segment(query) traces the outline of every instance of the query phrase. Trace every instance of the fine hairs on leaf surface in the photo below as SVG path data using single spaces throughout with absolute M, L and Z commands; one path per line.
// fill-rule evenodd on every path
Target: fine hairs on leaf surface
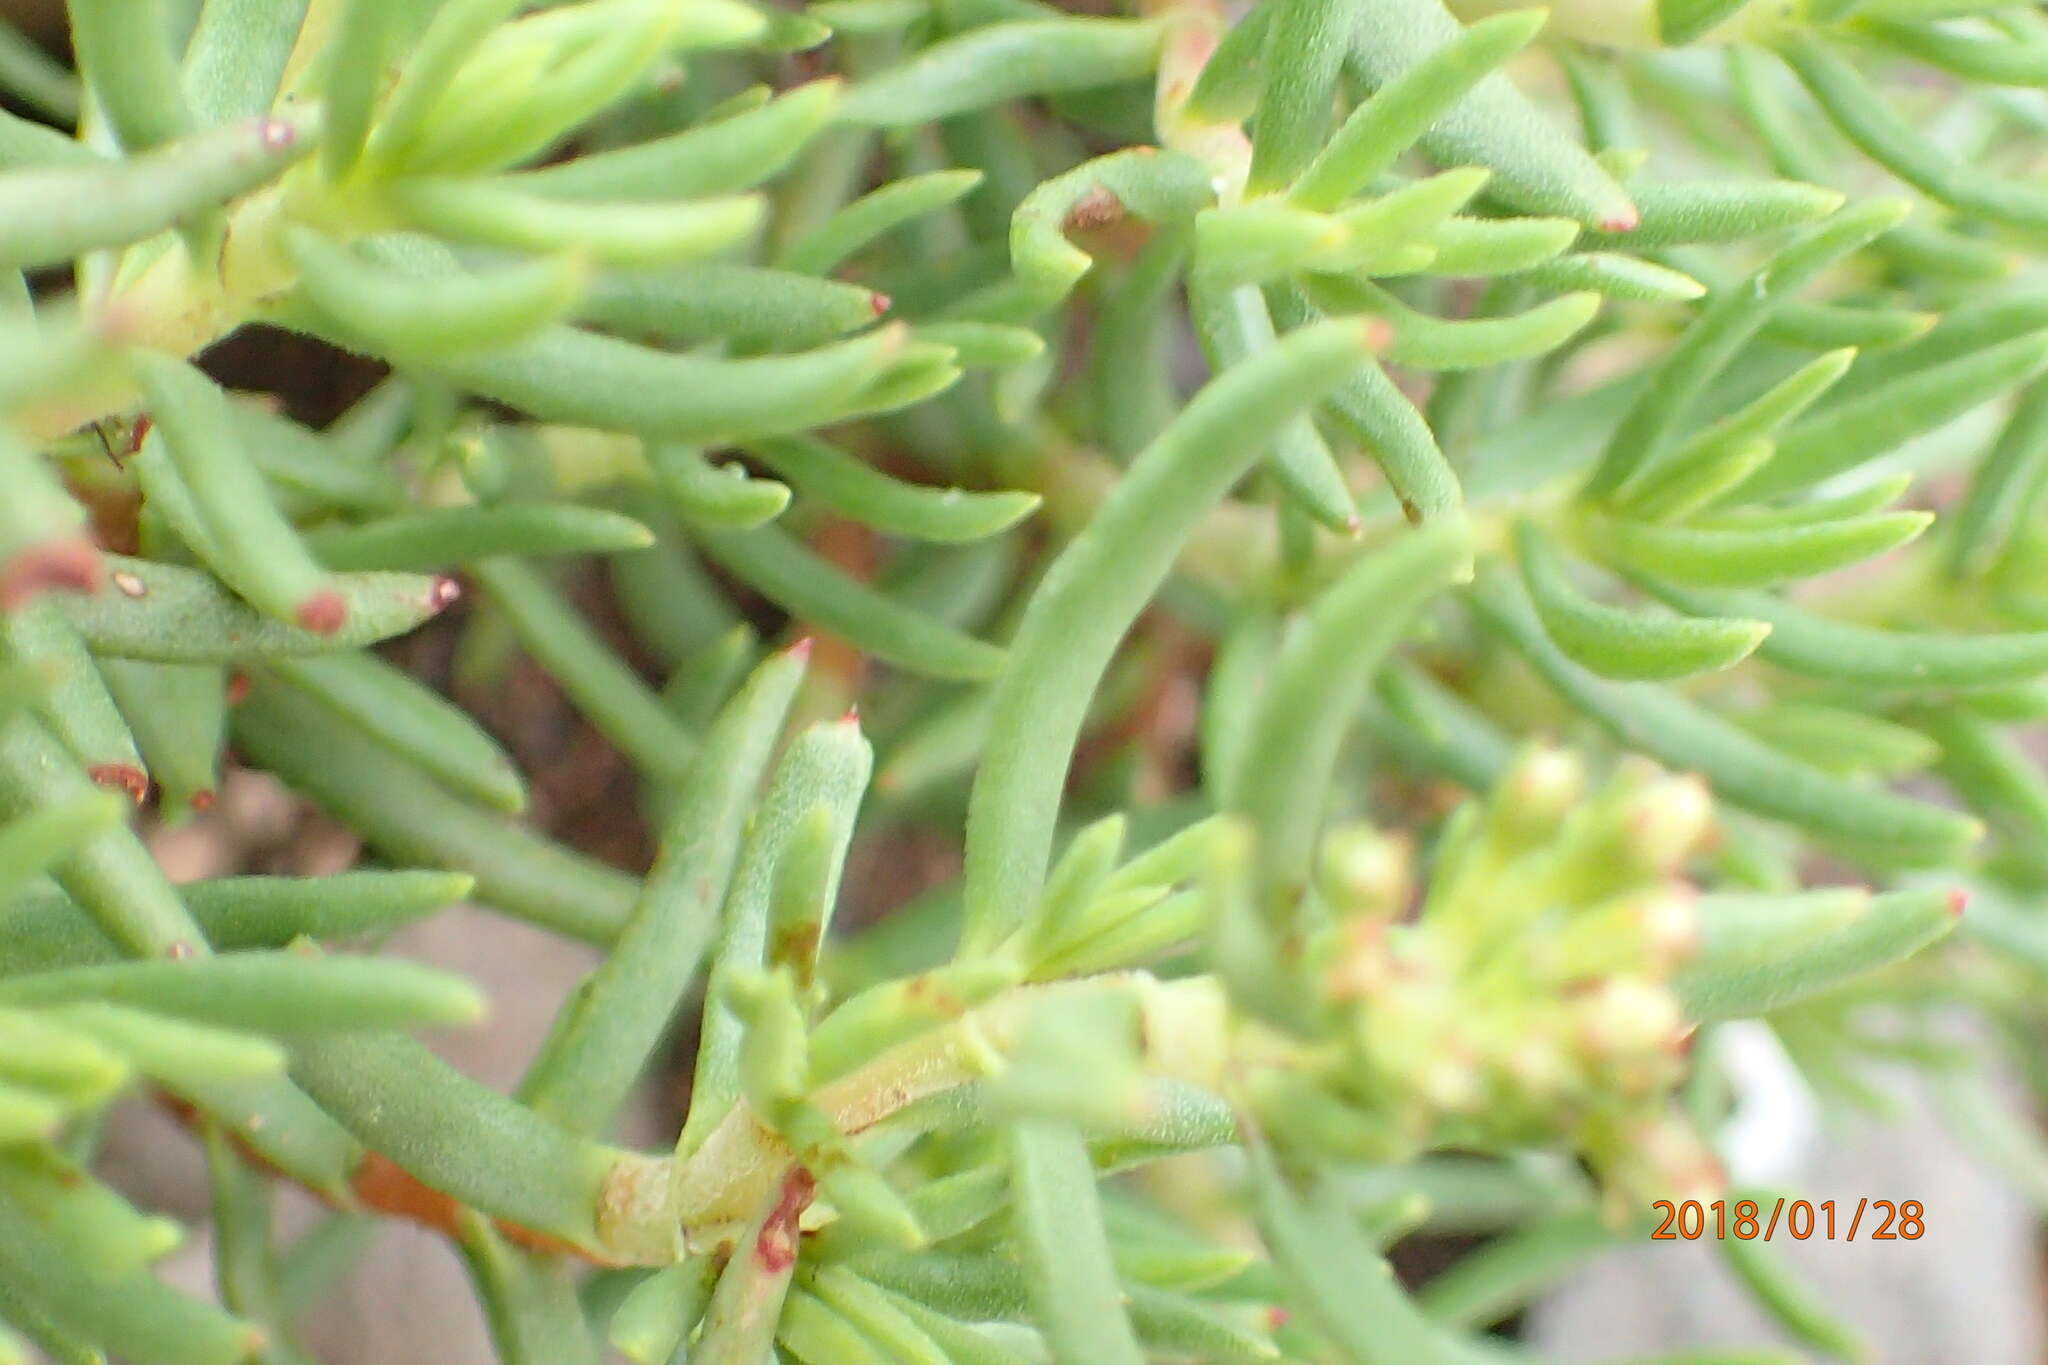
M 287 1365 L 353 1358 L 310 1325 L 388 1220 L 421 1223 L 459 1256 L 477 1305 L 408 1301 L 393 1321 L 474 1320 L 506 1365 L 1112 1365 L 1189 1361 L 1410 1365 L 1529 1358 L 1518 1311 L 1597 1255 L 1645 1237 L 1654 1201 L 1803 1198 L 1757 1188 L 1743 1113 L 1758 1074 L 1720 1039 L 1775 1038 L 1785 1076 L 1837 1131 L 1914 1067 L 1968 1149 L 2048 1208 L 2035 1052 L 2048 980 L 2048 513 L 2048 142 L 2048 22 L 1984 3 L 1638 0 L 1503 11 L 1479 0 L 1167 0 L 1139 5 L 909 0 L 69 0 L 54 27 L 0 2 L 0 1361 Z M 522 984 L 492 1000 L 391 935 L 457 912 L 487 953 L 507 919 L 595 956 L 560 1000 Z M 1872 1333 L 1767 1246 L 1729 1241 L 1721 1254 L 1787 1346 L 1856 1359 Z M 103 1152 L 144 1103 L 173 1115 L 204 1191 L 148 1189 Z M 517 1010 L 543 1039 L 515 1085 L 485 1086 L 429 1046 Z M 165 1267 L 199 1209 L 214 1293 Z M 282 1216 L 292 1188 L 324 1206 L 312 1227 Z

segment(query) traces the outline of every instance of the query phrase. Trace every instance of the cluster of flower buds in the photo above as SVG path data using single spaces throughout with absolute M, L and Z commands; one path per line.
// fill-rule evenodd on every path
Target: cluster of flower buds
M 1316 893 L 1328 910 L 1326 926 L 1307 954 L 1318 989 L 1324 1044 L 1313 1067 L 1272 1085 L 1275 1125 L 1361 1155 L 1396 1160 L 1430 1148 L 1569 1147 L 1583 1156 L 1630 1206 L 1679 1191 L 1688 1196 L 1719 1180 L 1712 1155 L 1671 1108 L 1689 1029 L 1673 979 L 1700 941 L 1693 888 L 1683 879 L 1684 864 L 1711 832 L 1711 801 L 1703 781 L 1628 764 L 1592 793 L 1580 761 L 1561 751 L 1525 752 L 1488 798 L 1460 809 L 1440 839 L 1428 890 L 1416 901 L 1412 849 L 1406 842 L 1359 825 L 1335 827 L 1323 840 Z

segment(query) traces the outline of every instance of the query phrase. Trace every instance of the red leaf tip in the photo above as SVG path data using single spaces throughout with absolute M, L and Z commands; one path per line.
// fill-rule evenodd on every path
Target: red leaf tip
M 88 766 L 87 772 L 92 781 L 101 786 L 124 791 L 138 804 L 146 798 L 149 785 L 147 774 L 141 769 L 131 764 L 108 763 Z
M 338 592 L 330 589 L 314 593 L 299 605 L 296 612 L 298 624 L 305 629 L 319 635 L 332 635 L 338 632 L 346 622 L 348 611 L 346 603 Z
M 102 563 L 95 548 L 86 539 L 74 537 L 33 544 L 20 550 L 0 566 L 0 611 L 11 611 L 44 591 L 65 590 L 90 593 L 98 590 Z
M 797 1257 L 800 1232 L 798 1219 L 812 1201 L 816 1187 L 814 1179 L 803 1166 L 795 1166 L 785 1176 L 778 1201 L 765 1220 L 754 1246 L 754 1258 L 764 1271 L 778 1275 L 786 1273 L 793 1265 Z

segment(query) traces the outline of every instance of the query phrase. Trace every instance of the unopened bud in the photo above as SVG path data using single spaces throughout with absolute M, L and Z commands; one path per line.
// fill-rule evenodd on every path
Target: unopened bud
M 1509 1078 L 1526 1099 L 1540 1103 L 1562 1092 L 1572 1080 L 1573 1069 L 1566 1055 L 1550 1037 L 1532 1035 L 1513 1046 L 1504 1060 L 1504 1068 Z
M 1323 839 L 1319 857 L 1318 887 L 1331 910 L 1340 917 L 1363 916 L 1391 919 L 1403 913 L 1413 895 L 1413 852 L 1411 843 L 1401 836 L 1385 834 L 1365 824 L 1348 824 L 1330 830 Z
M 1639 1216 L 1644 1200 L 1657 1199 L 1710 1201 L 1723 1193 L 1727 1177 L 1716 1155 L 1689 1122 L 1674 1113 L 1654 1114 L 1617 1132 L 1609 1172 L 1612 1197 L 1633 1202 L 1629 1214 Z
M 831 1170 L 823 1178 L 820 1193 L 841 1217 L 884 1246 L 901 1251 L 913 1251 L 925 1245 L 927 1240 L 911 1206 L 889 1181 L 868 1166 L 848 1163 Z
M 1480 1109 L 1484 1096 L 1479 1067 L 1458 1051 L 1438 1059 L 1423 1070 L 1420 1076 L 1422 1098 L 1432 1108 L 1443 1113 L 1467 1113 Z
M 1689 886 L 1654 891 L 1642 905 L 1641 912 L 1647 943 L 1659 966 L 1666 969 L 1690 956 L 1699 948 L 1701 932 L 1695 894 Z
M 1624 845 L 1628 858 L 1650 875 L 1670 876 L 1703 843 L 1712 826 L 1713 808 L 1711 793 L 1705 781 L 1696 775 L 1658 777 L 1646 784 L 1625 806 Z
M 1576 755 L 1566 750 L 1535 748 L 1524 753 L 1504 779 L 1493 799 L 1492 822 L 1505 841 L 1518 848 L 1536 844 L 1550 836 L 1583 798 L 1586 782 L 1585 766 Z
M 1606 980 L 1580 1001 L 1578 1013 L 1581 1040 L 1591 1053 L 1605 1057 L 1636 1055 L 1668 1047 L 1680 1034 L 1684 1023 L 1675 994 L 1661 985 L 1634 977 L 1616 977 Z

